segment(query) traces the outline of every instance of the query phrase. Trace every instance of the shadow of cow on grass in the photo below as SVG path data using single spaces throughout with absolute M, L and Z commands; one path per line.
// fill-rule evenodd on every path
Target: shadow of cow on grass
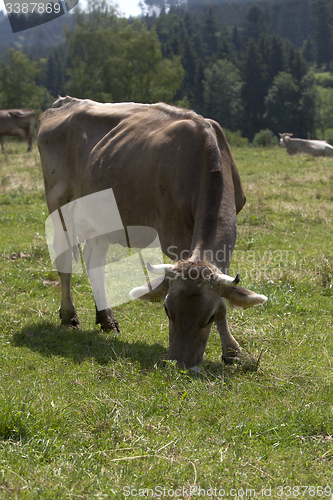
M 81 330 L 79 336 L 77 331 L 61 325 L 57 326 L 49 322 L 41 322 L 25 326 L 21 331 L 14 333 L 12 340 L 12 344 L 18 347 L 25 347 L 46 357 L 59 356 L 70 360 L 75 364 L 80 364 L 88 360 L 94 359 L 98 365 L 106 369 L 110 362 L 119 359 L 128 360 L 132 363 L 138 363 L 141 370 L 153 370 L 170 364 L 170 368 L 174 364 L 174 369 L 178 370 L 174 362 L 167 361 L 167 348 L 157 343 L 150 345 L 141 341 L 132 342 L 121 341 L 115 336 L 108 338 L 97 329 L 93 331 L 89 330 Z M 252 365 L 225 365 L 215 361 L 206 361 L 203 366 L 202 375 L 210 380 L 221 376 L 223 371 L 223 378 L 236 372 L 256 371 Z M 194 372 L 190 370 L 186 373 L 192 377 L 199 376 Z
M 69 359 L 78 364 L 92 358 L 100 365 L 105 365 L 111 361 L 120 358 L 127 359 L 133 362 L 139 363 L 142 369 L 152 369 L 156 363 L 167 358 L 167 350 L 162 345 L 158 344 L 149 345 L 143 341 L 131 342 L 121 341 L 114 337 L 107 338 L 98 330 L 81 331 L 79 333 L 63 326 L 54 326 L 54 324 L 47 322 L 41 322 L 28 325 L 18 332 L 13 335 L 13 344 L 17 346 L 25 346 L 33 351 L 41 354 L 46 357 L 59 356 Z

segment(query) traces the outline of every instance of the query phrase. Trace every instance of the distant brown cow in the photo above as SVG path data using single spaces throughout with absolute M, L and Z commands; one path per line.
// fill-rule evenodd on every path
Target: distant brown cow
M 33 109 L 11 109 L 7 110 L 0 110 L 0 141 L 3 153 L 4 152 L 3 139 L 3 135 L 15 136 L 19 136 L 24 139 L 28 139 L 28 148 L 27 152 L 32 151 L 32 138 L 33 130 L 35 122 L 35 113 Z

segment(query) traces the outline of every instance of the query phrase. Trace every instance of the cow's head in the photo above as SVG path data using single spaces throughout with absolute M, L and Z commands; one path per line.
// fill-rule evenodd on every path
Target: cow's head
M 282 146 L 286 147 L 290 139 L 293 135 L 292 133 L 285 133 L 281 134 L 280 132 L 279 137 L 280 135 L 280 139 L 279 143 L 281 147 Z
M 223 298 L 227 299 L 232 307 L 241 307 L 245 309 L 265 302 L 268 298 L 236 285 L 239 281 L 239 275 L 234 279 L 222 273 L 213 265 L 209 263 L 185 261 L 181 261 L 174 265 L 148 266 L 149 271 L 159 274 L 166 274 L 164 279 L 155 289 L 153 280 L 152 285 L 145 285 L 134 289 L 129 293 L 133 299 L 157 301 L 165 299 L 165 310 L 169 320 L 169 358 L 177 361 L 179 365 L 189 368 L 197 367 L 201 363 L 213 321 L 219 314 L 220 308 L 225 309 Z

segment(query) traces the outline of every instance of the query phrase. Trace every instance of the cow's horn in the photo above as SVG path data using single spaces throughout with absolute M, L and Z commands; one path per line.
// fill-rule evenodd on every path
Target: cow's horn
M 220 273 L 218 274 L 217 275 L 217 282 L 222 285 L 229 286 L 233 286 L 237 285 L 240 281 L 240 276 L 239 274 L 234 278 L 225 274 L 221 273 Z
M 151 265 L 148 261 L 147 263 L 147 267 L 148 271 L 158 275 L 164 275 L 173 270 L 175 266 L 171 264 Z

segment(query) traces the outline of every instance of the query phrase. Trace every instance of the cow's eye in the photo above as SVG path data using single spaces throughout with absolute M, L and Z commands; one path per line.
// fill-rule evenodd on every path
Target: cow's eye
M 165 304 L 164 307 L 167 317 L 170 319 L 170 318 L 167 307 L 166 306 Z

